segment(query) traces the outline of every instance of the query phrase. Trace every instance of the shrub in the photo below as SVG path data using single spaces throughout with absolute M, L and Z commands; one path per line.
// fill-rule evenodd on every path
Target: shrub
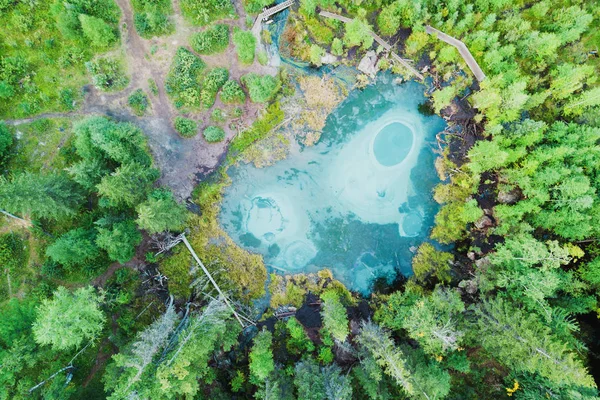
M 261 12 L 264 7 L 268 6 L 273 3 L 273 0 L 244 0 L 244 6 L 245 10 L 249 13 L 257 13 Z
M 166 80 L 165 85 L 166 91 L 173 99 L 176 107 L 180 108 L 184 106 L 193 107 L 198 107 L 200 104 L 200 90 L 199 81 L 201 72 L 206 66 L 203 61 L 188 50 L 180 46 L 177 52 Z
M 114 91 L 123 89 L 127 85 L 129 81 L 124 72 L 120 60 L 111 58 L 100 58 L 96 60 L 85 63 L 87 69 L 92 75 L 92 81 L 97 88 L 104 91 Z
M 226 18 L 232 18 L 236 16 L 231 0 L 182 0 L 180 2 L 182 13 L 189 22 L 195 25 L 205 26 L 214 21 Z
M 343 53 L 343 46 L 342 42 L 339 38 L 335 38 L 332 43 L 331 48 L 332 55 L 333 54 L 337 56 L 341 56 Z
M 314 44 L 310 46 L 310 62 L 315 65 L 317 66 L 321 66 L 322 65 L 322 61 L 321 60 L 324 55 L 325 57 L 325 50 L 318 45 Z
M 218 108 L 214 109 L 211 115 L 211 119 L 216 122 L 218 122 L 220 123 L 225 121 L 227 116 L 224 112 L 224 111 Z
M 179 116 L 175 118 L 174 125 L 176 131 L 184 137 L 192 137 L 196 135 L 198 127 L 196 122 L 190 119 Z
M 149 78 L 148 81 L 148 85 L 151 92 L 155 96 L 159 94 L 158 87 L 155 80 L 151 78 Z
M 280 83 L 279 79 L 269 75 L 264 75 L 262 76 L 254 73 L 250 73 L 242 76 L 242 83 L 247 87 L 251 100 L 256 103 L 263 103 L 269 101 L 276 93 L 280 87 Z
M 268 55 L 266 51 L 262 50 L 258 53 L 257 58 L 259 63 L 264 66 L 268 64 Z
M 201 95 L 201 99 L 202 105 L 206 108 L 210 108 L 214 104 L 217 95 L 222 86 L 227 82 L 229 74 L 227 68 L 214 68 L 204 77 Z
M 236 50 L 239 61 L 243 64 L 252 64 L 254 60 L 255 53 L 256 47 L 256 39 L 251 31 L 244 31 L 237 29 L 233 36 L 233 41 L 236 46 Z
M 144 115 L 145 112 L 148 107 L 149 103 L 148 99 L 146 95 L 142 89 L 137 89 L 129 96 L 128 100 L 128 104 L 133 110 L 136 115 L 140 116 Z
M 111 27 L 101 19 L 83 14 L 78 17 L 85 37 L 89 40 L 92 46 L 99 48 L 107 48 L 116 40 L 116 36 Z
M 4 122 L 0 121 L 0 163 L 7 156 L 8 152 L 12 146 L 13 142 L 13 137 L 11 132 L 8 127 Z
M 135 0 L 132 2 L 135 13 L 134 18 L 134 24 L 139 35 L 145 38 L 149 38 L 166 34 L 172 32 L 174 25 L 169 19 L 168 15 L 172 13 L 171 3 L 170 0 Z
M 242 88 L 237 81 L 233 80 L 228 80 L 223 86 L 220 95 L 221 101 L 226 104 L 239 103 L 245 103 L 246 96 Z
M 208 55 L 222 52 L 228 48 L 230 37 L 228 25 L 219 24 L 205 30 L 205 31 L 196 33 L 191 36 L 190 42 L 193 49 L 198 53 Z
M 214 142 L 219 142 L 223 140 L 225 136 L 225 133 L 223 129 L 219 127 L 215 126 L 209 126 L 204 130 L 203 134 L 207 142 L 213 143 Z

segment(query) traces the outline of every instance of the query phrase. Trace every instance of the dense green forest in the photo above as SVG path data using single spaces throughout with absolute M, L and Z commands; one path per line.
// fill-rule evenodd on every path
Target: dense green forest
M 411 274 L 390 284 L 377 280 L 369 297 L 349 291 L 329 270 L 293 275 L 270 273 L 261 256 L 240 248 L 217 221 L 224 190 L 231 183 L 226 169 L 244 161 L 266 166 L 284 157 L 289 138 L 279 131 L 287 126 L 303 144 L 316 141 L 328 115 L 347 93 L 323 79 L 306 78 L 289 65 L 272 66 L 262 44 L 273 41 L 266 29 L 257 37 L 251 29 L 257 16 L 272 0 L 0 0 L 0 399 L 453 399 L 599 399 L 600 341 L 600 3 L 593 0 L 372 0 L 299 0 L 292 5 L 279 45 L 282 55 L 316 69 L 329 62 L 354 68 L 370 50 L 381 58 L 376 67 L 409 81 L 414 74 L 396 61 L 370 35 L 375 32 L 424 74 L 429 101 L 422 109 L 444 116 L 450 128 L 438 136 L 439 153 L 434 165 L 442 181 L 431 194 L 440 207 L 428 240 L 415 249 Z M 425 32 L 428 25 L 463 41 L 487 77 L 478 82 L 456 48 Z M 177 170 L 191 160 L 213 162 L 204 170 Z M 347 23 L 319 15 L 323 9 L 353 19 Z M 359 73 L 354 91 L 368 86 L 370 77 Z M 189 190 L 174 177 L 193 182 Z

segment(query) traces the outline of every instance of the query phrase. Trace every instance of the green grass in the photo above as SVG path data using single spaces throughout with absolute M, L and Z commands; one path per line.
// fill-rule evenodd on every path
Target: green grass
M 233 6 L 231 0 L 181 0 L 180 4 L 183 15 L 187 21 L 194 25 L 204 26 L 221 19 L 235 18 L 236 14 Z
M 38 172 L 47 171 L 60 171 L 67 167 L 74 156 L 74 152 L 70 145 L 72 134 L 72 125 L 70 120 L 65 118 L 58 119 L 41 119 L 28 124 L 23 124 L 12 128 L 15 140 L 12 150 L 8 157 L 7 168 L 13 173 L 20 171 Z
M 81 98 L 81 87 L 88 81 L 84 64 L 88 60 L 92 58 L 94 50 L 82 39 L 65 37 L 57 28 L 50 1 L 37 1 L 33 7 L 26 2 L 16 2 L 0 14 L 0 90 L 0 118 L 19 118 L 47 111 L 68 111 L 73 108 L 73 102 Z M 107 18 L 118 21 L 118 9 L 109 8 L 105 13 Z
M 173 9 L 170 0 L 133 0 L 132 3 L 134 10 L 134 23 L 136 30 L 141 37 L 148 38 L 169 34 L 174 31 L 174 25 L 170 18 L 173 13 Z

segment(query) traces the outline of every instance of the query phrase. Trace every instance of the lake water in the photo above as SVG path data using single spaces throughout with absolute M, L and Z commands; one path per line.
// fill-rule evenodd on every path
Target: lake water
M 248 250 L 262 254 L 268 267 L 276 271 L 292 273 L 311 272 L 327 267 L 350 289 L 366 294 L 370 292 L 373 280 L 379 276 L 392 280 L 397 274 L 410 275 L 412 252 L 428 235 L 437 208 L 432 196 L 432 188 L 439 182 L 434 166 L 435 135 L 446 127 L 443 119 L 436 116 L 423 116 L 416 108 L 425 101 L 422 84 L 408 82 L 397 85 L 389 74 L 380 74 L 376 83 L 361 91 L 356 90 L 329 116 L 320 141 L 313 147 L 294 149 L 288 158 L 270 167 L 258 169 L 249 164 L 230 168 L 228 172 L 234 182 L 226 190 L 220 216 L 221 225 L 237 243 Z

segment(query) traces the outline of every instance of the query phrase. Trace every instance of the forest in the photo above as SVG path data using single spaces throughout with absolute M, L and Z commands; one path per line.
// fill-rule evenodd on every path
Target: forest
M 17 399 L 203 399 L 324 400 L 447 399 L 600 400 L 600 4 L 594 0 L 295 0 L 289 8 L 261 21 L 277 0 L 0 0 L 0 400 Z M 423 238 L 410 243 L 410 256 L 398 261 L 392 279 L 374 275 L 367 292 L 356 290 L 328 263 L 283 271 L 268 260 L 280 253 L 261 254 L 255 235 L 233 238 L 221 215 L 236 184 L 235 172 L 247 165 L 268 171 L 289 157 L 333 140 L 325 134 L 343 120 L 331 116 L 353 97 L 371 91 L 378 79 L 400 87 L 417 82 L 427 100 L 417 106 L 422 118 L 437 118 L 445 127 L 425 142 L 436 187 L 425 194 L 435 212 Z M 350 223 L 327 222 L 340 240 L 327 244 L 343 254 L 363 238 L 343 242 L 360 217 L 353 215 Z M 486 77 L 478 80 L 460 50 L 428 30 L 430 26 L 463 42 Z

